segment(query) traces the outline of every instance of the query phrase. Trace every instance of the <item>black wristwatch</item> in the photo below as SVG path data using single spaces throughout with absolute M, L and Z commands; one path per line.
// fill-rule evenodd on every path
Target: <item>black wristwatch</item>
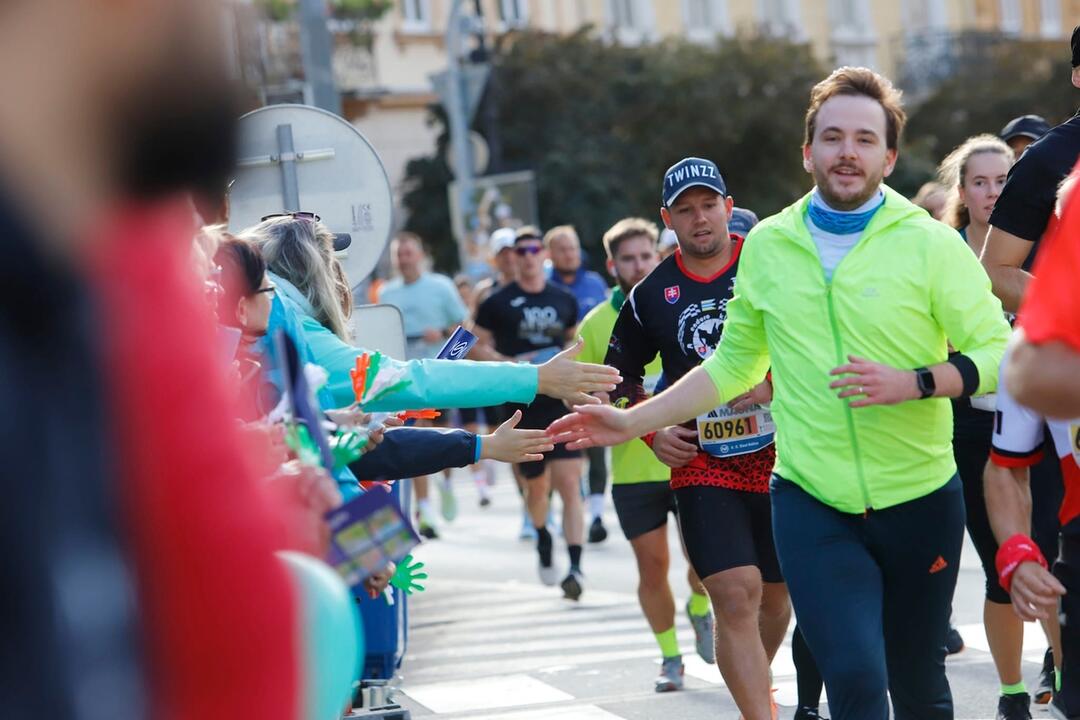
M 920 399 L 924 399 L 932 397 L 936 390 L 935 378 L 931 370 L 925 367 L 915 369 L 918 390 L 920 391 Z

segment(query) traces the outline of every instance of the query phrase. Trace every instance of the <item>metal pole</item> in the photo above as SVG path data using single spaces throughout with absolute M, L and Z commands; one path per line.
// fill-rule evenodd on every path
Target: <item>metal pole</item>
M 341 115 L 341 101 L 335 85 L 332 62 L 332 41 L 327 24 L 327 3 L 323 0 L 301 0 L 300 9 L 301 50 L 306 81 L 311 90 L 312 104 L 337 115 Z
M 450 88 L 447 111 L 458 193 L 458 201 L 466 237 L 457 238 L 461 268 L 465 267 L 467 260 L 467 237 L 475 228 L 473 197 L 474 193 L 474 177 L 466 111 L 464 79 L 460 63 L 464 15 L 462 11 L 463 0 L 453 0 L 446 33 L 446 44 L 448 55 L 448 84 Z
M 296 212 L 301 210 L 299 198 L 298 183 L 296 168 L 296 156 L 291 124 L 283 124 L 276 127 L 276 132 L 279 154 L 279 160 L 282 177 L 282 187 L 283 209 L 287 212 Z

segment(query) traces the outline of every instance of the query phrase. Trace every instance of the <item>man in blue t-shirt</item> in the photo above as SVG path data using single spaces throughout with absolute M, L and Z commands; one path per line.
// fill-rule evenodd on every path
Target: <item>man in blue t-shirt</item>
M 419 237 L 412 233 L 405 232 L 398 235 L 392 243 L 391 253 L 398 276 L 386 282 L 380 290 L 379 302 L 396 306 L 402 313 L 407 343 L 407 359 L 433 359 L 448 337 L 459 324 L 463 323 L 468 313 L 452 280 L 443 275 L 426 270 L 427 254 Z
M 606 301 L 609 290 L 607 283 L 599 274 L 582 266 L 580 241 L 575 228 L 569 225 L 553 227 L 544 235 L 544 244 L 548 251 L 552 266 L 549 275 L 549 282 L 572 293 L 578 301 L 579 323 L 592 308 Z M 602 521 L 607 474 L 605 450 L 601 448 L 590 448 L 587 452 L 589 463 L 589 510 L 591 518 L 588 538 L 590 543 L 598 543 L 606 539 L 607 533 Z

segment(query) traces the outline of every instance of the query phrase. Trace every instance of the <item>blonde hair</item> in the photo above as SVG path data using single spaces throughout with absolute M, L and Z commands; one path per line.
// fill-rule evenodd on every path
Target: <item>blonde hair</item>
M 655 246 L 659 236 L 659 231 L 656 224 L 646 219 L 638 217 L 628 217 L 618 221 L 603 235 L 602 242 L 609 259 L 613 259 L 620 245 L 627 240 L 645 235 Z
M 562 237 L 571 237 L 580 246 L 579 237 L 573 225 L 562 225 L 553 227 L 547 231 L 543 237 L 543 243 L 545 248 L 549 248 L 551 243 L 555 238 Z
M 295 286 L 311 304 L 315 313 L 315 319 L 343 340 L 350 340 L 348 320 L 351 310 L 351 291 L 342 268 L 334 257 L 332 233 L 320 222 L 305 218 L 274 217 L 244 231 L 242 237 L 254 243 L 266 261 L 269 270 Z
M 981 134 L 969 138 L 947 155 L 939 167 L 938 172 L 939 181 L 946 190 L 947 196 L 942 218 L 943 222 L 957 229 L 965 228 L 970 222 L 970 214 L 968 208 L 961 201 L 959 191 L 964 185 L 970 159 L 978 154 L 995 153 L 1004 156 L 1011 167 L 1015 159 L 1013 151 L 1006 143 L 994 135 Z

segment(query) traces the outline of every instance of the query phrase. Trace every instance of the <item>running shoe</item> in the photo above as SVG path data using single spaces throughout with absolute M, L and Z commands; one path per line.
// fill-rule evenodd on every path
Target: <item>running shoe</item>
M 799 706 L 796 710 L 795 714 L 793 716 L 793 720 L 829 720 L 821 715 L 816 707 L 803 707 Z
M 575 601 L 579 600 L 583 592 L 583 577 L 579 570 L 572 569 L 561 583 L 561 587 L 564 593 L 564 599 Z
M 447 522 L 451 522 L 457 517 L 458 511 L 458 507 L 456 498 L 454 494 L 452 484 L 448 481 L 439 482 L 440 496 L 440 507 L 442 516 Z
M 1030 712 L 1030 696 L 1026 693 L 1019 693 L 1000 696 L 996 718 L 998 720 L 1031 720 L 1032 716 Z
M 675 691 L 683 689 L 684 685 L 684 666 L 680 655 L 672 657 L 663 659 L 659 675 L 654 682 L 654 690 L 658 693 L 662 693 Z
M 588 534 L 588 543 L 599 543 L 604 541 L 608 537 L 608 533 L 602 522 L 601 517 L 597 516 L 591 523 Z
M 553 586 L 557 584 L 558 580 L 558 571 L 554 564 L 552 548 L 545 549 L 538 548 L 538 569 L 541 582 L 546 586 Z
M 1056 684 L 1056 674 L 1052 649 L 1048 648 L 1044 655 L 1042 668 L 1040 672 L 1038 684 L 1033 696 L 1033 702 L 1037 704 L 1045 704 L 1049 703 L 1053 695 Z
M 537 533 L 536 529 L 533 525 L 529 516 L 526 512 L 523 517 L 522 526 L 518 536 L 519 540 L 530 540 L 535 541 L 537 537 Z
M 701 616 L 693 615 L 690 611 L 690 606 L 687 602 L 686 609 L 688 617 L 695 634 L 695 646 L 700 657 L 707 663 L 711 665 L 715 663 L 714 619 L 711 612 Z
M 491 504 L 491 499 L 485 496 L 481 496 L 479 500 L 479 508 L 488 508 Z
M 954 655 L 963 651 L 965 647 L 964 640 L 956 628 L 950 624 L 946 637 L 945 648 L 948 655 Z
M 418 534 L 429 540 L 434 540 L 439 538 L 439 535 L 433 526 L 425 522 L 421 521 L 418 526 Z

